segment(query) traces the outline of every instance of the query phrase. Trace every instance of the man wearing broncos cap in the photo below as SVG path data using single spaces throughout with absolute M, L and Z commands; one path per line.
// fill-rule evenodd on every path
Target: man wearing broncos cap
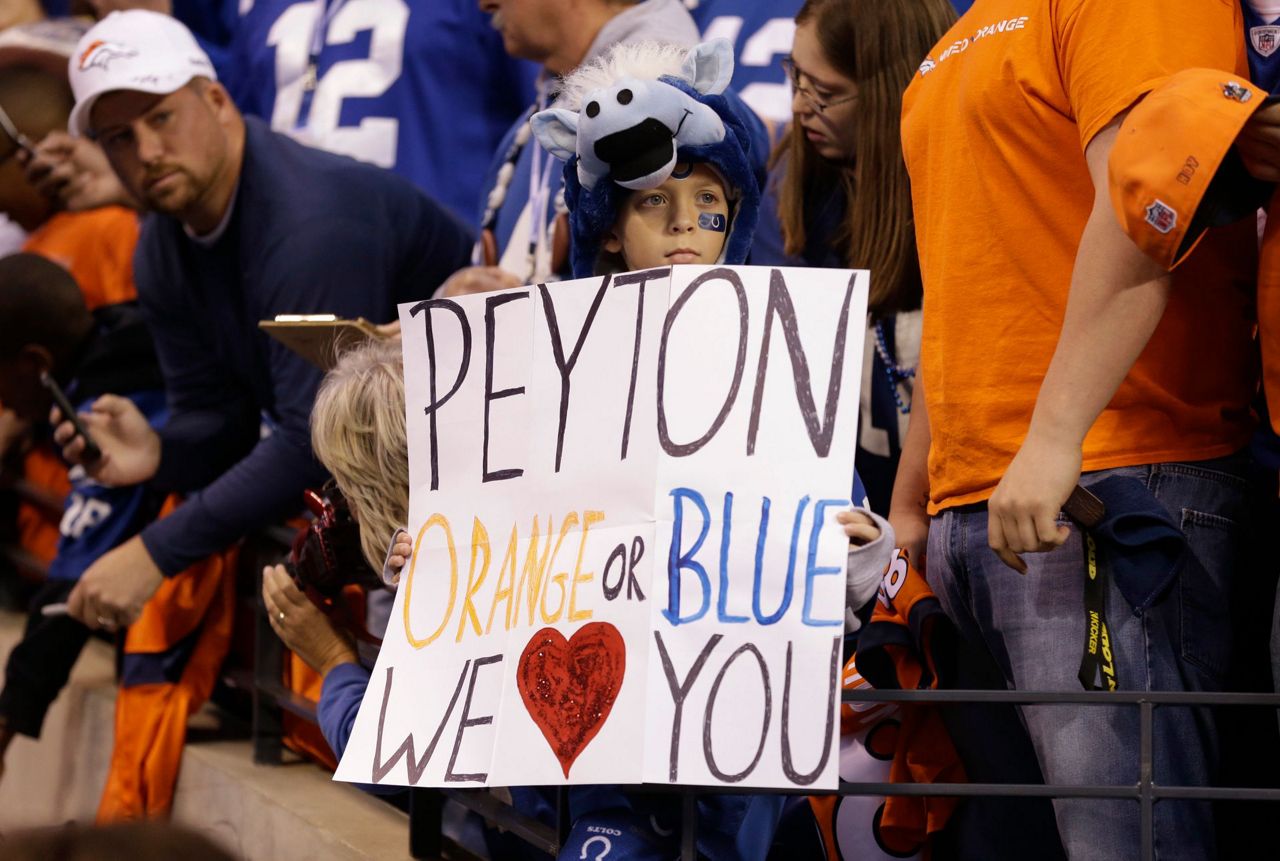
M 301 491 L 325 479 L 309 448 L 309 415 L 321 372 L 257 330 L 256 322 L 283 313 L 326 313 L 384 321 L 393 318 L 396 303 L 424 297 L 468 259 L 470 236 L 450 215 L 407 183 L 380 169 L 304 147 L 238 112 L 191 33 L 169 16 L 139 10 L 110 14 L 85 34 L 70 61 L 69 75 L 76 99 L 69 130 L 98 139 L 123 187 L 149 209 L 134 260 L 138 294 L 154 334 L 172 416 L 158 435 L 123 397 L 103 395 L 84 419 L 103 456 L 84 465 L 93 477 L 108 486 L 149 482 L 158 487 L 190 494 L 183 507 L 92 564 L 69 599 L 71 613 L 92 627 L 110 628 L 130 623 L 165 577 L 298 507 Z M 54 433 L 69 460 L 80 461 L 85 444 L 68 421 Z

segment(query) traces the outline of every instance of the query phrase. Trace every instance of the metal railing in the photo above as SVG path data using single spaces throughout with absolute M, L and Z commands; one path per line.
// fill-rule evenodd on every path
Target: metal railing
M 1135 801 L 1140 805 L 1141 861 L 1153 859 L 1155 805 L 1160 800 L 1257 801 L 1280 802 L 1280 788 L 1271 788 L 1161 785 L 1155 782 L 1153 748 L 1155 710 L 1159 707 L 1280 707 L 1280 694 L 1210 692 L 1039 692 L 972 690 L 863 690 L 843 692 L 843 702 L 873 703 L 884 702 L 940 705 L 983 704 L 1045 705 L 1062 707 L 1131 706 L 1139 709 L 1139 777 L 1135 784 L 1054 785 L 1019 783 L 953 783 L 911 784 L 843 781 L 833 794 L 806 790 L 779 790 L 785 794 L 866 796 L 1090 798 Z M 440 857 L 445 846 L 440 833 L 441 798 L 449 797 L 553 856 L 568 836 L 566 791 L 560 790 L 558 801 L 559 828 L 554 830 L 518 812 L 494 798 L 487 790 L 451 790 L 413 789 L 410 817 L 411 847 L 415 858 Z M 682 798 L 681 859 L 697 861 L 698 797 L 707 793 L 745 793 L 739 787 L 681 787 L 668 789 L 648 785 L 635 787 L 637 792 L 677 792 Z

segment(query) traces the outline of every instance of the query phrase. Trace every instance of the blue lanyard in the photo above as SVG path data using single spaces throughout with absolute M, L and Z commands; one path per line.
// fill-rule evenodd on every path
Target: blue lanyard
M 299 128 L 307 126 L 313 95 L 318 84 L 318 62 L 327 40 L 328 29 L 334 19 L 345 4 L 347 0 L 316 0 L 322 7 L 312 30 L 309 42 L 308 64 L 304 73 L 304 90 L 296 124 Z

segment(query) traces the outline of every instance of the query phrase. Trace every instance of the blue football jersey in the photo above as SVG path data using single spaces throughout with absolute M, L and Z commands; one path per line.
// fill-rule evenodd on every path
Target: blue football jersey
M 474 226 L 477 216 L 479 184 L 503 134 L 532 100 L 536 66 L 507 56 L 499 36 L 474 0 L 255 0 L 241 3 L 242 15 L 232 42 L 239 69 L 234 95 L 244 111 L 267 119 L 275 130 L 289 133 L 310 144 L 388 168 L 405 177 Z
M 781 64 L 782 58 L 790 54 L 795 30 L 794 17 L 802 5 L 802 0 L 684 0 L 704 39 L 726 38 L 734 45 L 735 67 L 731 85 L 748 105 L 764 120 L 783 124 L 791 119 L 791 101 L 790 88 Z
M 83 467 L 77 466 L 70 470 L 71 490 L 65 501 L 56 556 L 50 563 L 47 576 L 49 580 L 77 580 L 91 564 L 104 554 L 135 535 L 156 513 L 152 506 L 154 495 L 145 484 L 119 487 L 109 487 L 99 484 L 87 475 Z M 154 428 L 159 427 L 168 415 L 163 391 L 145 391 L 128 395 Z M 78 405 L 79 410 L 88 411 L 92 398 Z
M 1259 15 L 1247 0 L 1242 0 L 1245 26 L 1248 59 L 1251 81 L 1271 93 L 1276 93 L 1280 85 L 1280 16 L 1275 16 L 1268 20 Z

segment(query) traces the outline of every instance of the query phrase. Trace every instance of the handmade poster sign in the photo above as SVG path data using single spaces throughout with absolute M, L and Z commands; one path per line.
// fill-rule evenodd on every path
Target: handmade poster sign
M 342 781 L 417 786 L 640 782 L 835 789 L 837 781 L 837 717 L 847 540 L 833 516 L 849 504 L 868 273 L 836 270 L 679 266 L 401 306 L 411 481 L 410 529 L 415 541 L 376 666 L 337 775 Z

